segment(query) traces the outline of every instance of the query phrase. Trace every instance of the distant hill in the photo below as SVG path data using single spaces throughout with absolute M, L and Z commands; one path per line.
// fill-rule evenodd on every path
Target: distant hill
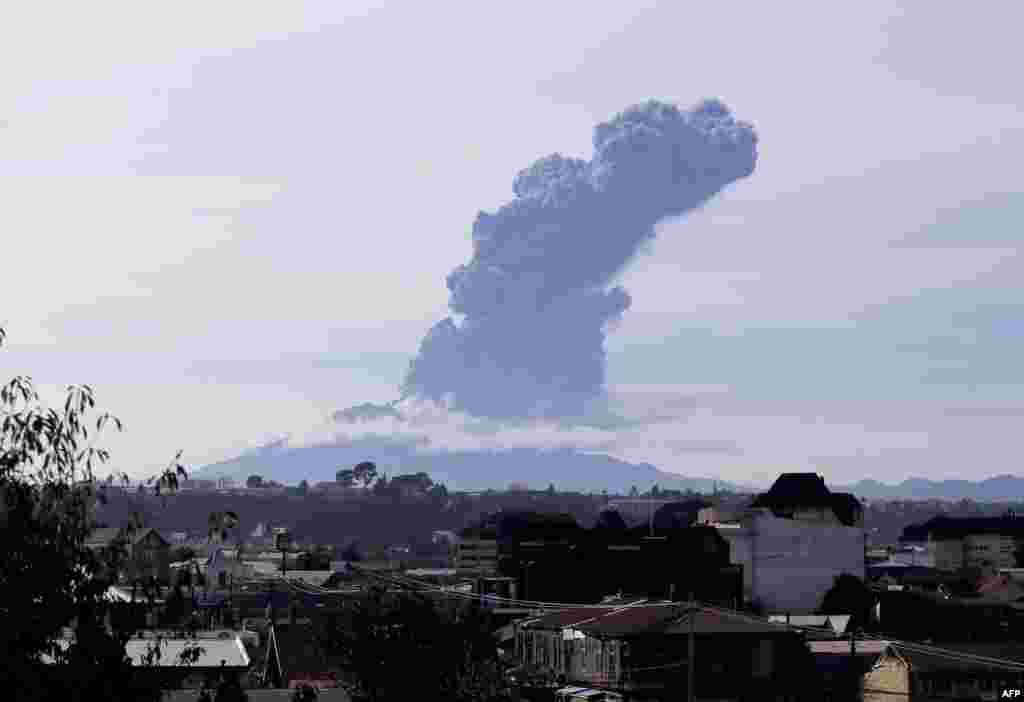
M 1024 478 L 1010 475 L 1000 475 L 977 482 L 962 480 L 933 481 L 921 478 L 912 478 L 895 485 L 891 485 L 872 480 L 863 480 L 851 485 L 840 487 L 834 487 L 832 491 L 845 491 L 866 499 L 932 499 L 955 500 L 966 499 L 989 502 L 998 501 L 1024 501 Z
M 568 450 L 513 449 L 500 451 L 420 452 L 408 444 L 390 442 L 384 439 L 363 439 L 346 444 L 290 449 L 283 441 L 271 444 L 226 461 L 202 467 L 193 473 L 196 478 L 228 477 L 241 481 L 253 474 L 284 483 L 296 483 L 304 479 L 311 483 L 334 480 L 336 471 L 366 460 L 373 460 L 380 470 L 390 475 L 423 471 L 452 490 L 504 490 L 512 483 L 523 483 L 534 489 L 543 489 L 552 484 L 561 491 L 628 493 L 634 485 L 643 493 L 656 484 L 662 488 L 710 493 L 715 489 L 749 493 L 755 490 L 710 478 L 692 478 L 662 471 L 649 464 L 633 464 L 607 456 Z

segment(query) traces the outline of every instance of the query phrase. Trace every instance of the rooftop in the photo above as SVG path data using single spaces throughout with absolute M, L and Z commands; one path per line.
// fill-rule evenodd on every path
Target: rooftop
M 919 649 L 911 650 L 895 642 L 892 649 L 909 664 L 912 670 L 923 672 L 981 670 L 999 672 L 1012 672 L 1024 674 L 1024 644 L 1014 643 L 1001 643 L 989 644 L 977 643 L 951 644 L 943 643 L 941 648 L 932 653 L 927 653 Z M 982 656 L 996 661 L 986 661 L 968 656 Z M 942 653 L 943 649 L 950 653 Z
M 998 517 L 976 517 L 958 518 L 939 515 L 920 525 L 920 529 L 928 533 L 930 537 L 936 540 L 959 539 L 969 535 L 991 534 L 1010 535 L 1024 535 L 1024 518 L 1009 514 Z
M 542 629 L 573 629 L 596 636 L 617 636 L 659 633 L 674 635 L 689 633 L 692 619 L 694 633 L 777 633 L 786 631 L 786 627 L 753 617 L 732 615 L 702 608 L 695 611 L 685 605 L 645 604 L 647 605 L 594 607 L 564 610 L 531 620 L 523 626 Z
M 815 473 L 782 473 L 767 492 L 757 496 L 750 506 L 754 508 L 769 508 L 774 512 L 787 508 L 831 508 L 840 522 L 848 526 L 854 525 L 862 508 L 860 501 L 850 493 L 833 493 L 829 491 L 822 476 Z
M 162 667 L 171 667 L 220 668 L 223 662 L 227 668 L 247 669 L 251 663 L 241 638 L 235 636 L 223 639 L 162 639 L 159 643 L 160 658 L 155 664 Z M 125 649 L 126 656 L 132 661 L 133 665 L 143 665 L 148 652 L 158 644 L 155 638 L 134 638 L 127 641 Z M 182 656 L 187 647 L 196 647 L 203 649 L 194 663 L 190 664 L 183 663 Z M 70 644 L 70 639 L 60 639 L 61 648 L 67 648 Z M 44 655 L 43 662 L 53 662 L 50 658 Z
M 851 655 L 851 643 L 847 640 L 824 640 L 820 641 L 809 641 L 808 645 L 813 655 L 842 655 L 847 656 Z M 883 654 L 890 646 L 890 641 L 866 640 L 857 640 L 855 644 L 854 651 L 859 655 L 870 655 L 877 656 Z

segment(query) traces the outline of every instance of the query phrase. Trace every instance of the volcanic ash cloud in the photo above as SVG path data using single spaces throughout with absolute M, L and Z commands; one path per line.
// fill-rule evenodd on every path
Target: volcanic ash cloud
M 604 344 L 608 327 L 630 307 L 630 295 L 613 281 L 653 234 L 659 220 L 683 215 L 701 206 L 728 185 L 751 174 L 755 167 L 757 138 L 751 125 L 736 120 L 722 103 L 711 99 L 687 111 L 654 100 L 631 108 L 595 128 L 591 161 L 550 155 L 518 174 L 513 183 L 515 198 L 493 213 L 480 212 L 473 226 L 473 258 L 447 275 L 451 316 L 437 323 L 424 338 L 402 386 L 402 397 L 443 402 L 454 410 L 488 418 L 569 418 L 587 415 L 604 406 L 606 358 Z

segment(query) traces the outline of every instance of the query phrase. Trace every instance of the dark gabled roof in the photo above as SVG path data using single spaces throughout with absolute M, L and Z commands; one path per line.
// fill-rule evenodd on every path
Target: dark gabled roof
M 830 493 L 822 476 L 814 473 L 782 473 L 768 491 L 759 495 L 751 506 L 756 507 L 788 506 L 799 507 L 818 507 L 831 506 Z
M 862 511 L 862 505 L 856 497 L 848 493 L 830 493 L 822 476 L 814 473 L 782 473 L 768 492 L 759 494 L 751 504 L 751 508 L 769 508 L 780 517 L 779 511 L 788 508 L 831 508 L 841 523 L 851 527 L 856 523 L 858 514 Z
M 649 634 L 684 635 L 690 632 L 691 616 L 694 634 L 758 633 L 775 634 L 787 633 L 787 627 L 751 617 L 718 612 L 708 609 L 690 609 L 684 604 L 651 604 L 613 607 L 595 607 L 564 610 L 533 620 L 526 625 L 530 628 L 551 629 L 573 628 L 596 637 L 623 637 Z
M 706 609 L 702 609 L 695 612 L 686 614 L 678 621 L 674 623 L 665 631 L 669 634 L 684 634 L 690 631 L 690 617 L 694 618 L 692 630 L 696 633 L 750 633 L 777 634 L 792 633 L 787 627 L 752 617 L 735 615 Z
M 165 537 L 155 528 L 150 527 L 137 530 L 132 537 L 132 543 L 137 544 L 147 537 L 151 532 L 155 533 L 165 545 L 169 545 L 169 543 Z
M 937 540 L 950 539 L 958 539 L 970 534 L 999 534 L 1015 536 L 1024 536 L 1024 517 L 1006 515 L 998 517 L 978 517 L 958 518 L 943 516 L 938 516 L 920 525 L 915 525 L 915 529 L 925 532 L 932 538 Z
M 121 528 L 107 527 L 101 527 L 93 530 L 86 539 L 86 545 L 108 545 L 120 536 L 123 532 Z

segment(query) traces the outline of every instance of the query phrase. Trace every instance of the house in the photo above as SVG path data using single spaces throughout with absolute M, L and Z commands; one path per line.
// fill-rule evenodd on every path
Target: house
M 929 547 L 933 549 L 936 568 L 945 571 L 955 571 L 965 568 L 983 568 L 992 567 L 1000 569 L 1016 567 L 1015 548 L 1024 535 L 1024 518 L 1009 513 L 999 517 L 983 517 L 955 518 L 943 516 L 936 517 L 915 528 L 915 532 L 922 532 L 927 535 Z
M 99 550 L 108 548 L 113 545 L 114 541 L 124 534 L 124 530 L 120 528 L 101 527 L 92 530 L 85 540 L 86 547 L 95 550 Z
M 854 641 L 808 641 L 814 665 L 814 675 L 807 680 L 807 684 L 821 691 L 823 702 L 858 699 L 867 702 L 889 702 L 893 696 L 903 695 L 904 699 L 909 699 L 909 684 L 906 662 L 893 651 L 889 641 L 866 640 Z
M 146 528 L 137 531 L 131 535 L 129 542 L 129 556 L 131 565 L 130 570 L 132 577 L 142 578 L 155 577 L 159 582 L 166 583 L 170 581 L 170 544 L 155 528 Z
M 878 600 L 877 616 L 880 625 L 885 631 L 901 638 L 915 640 L 993 642 L 1024 639 L 1024 603 L 1000 601 L 982 597 L 965 597 L 910 588 L 906 583 L 903 590 L 875 589 Z
M 170 579 L 170 544 L 155 528 L 146 528 L 132 530 L 117 528 L 99 528 L 92 531 L 86 540 L 86 547 L 97 551 L 114 548 L 119 542 L 125 549 L 128 557 L 124 567 L 124 575 L 131 579 L 139 579 L 154 577 L 160 582 L 167 583 Z
M 975 700 L 998 700 L 1002 691 L 1024 689 L 1024 648 L 1019 644 L 1006 643 L 994 644 L 944 644 L 941 648 L 914 646 L 892 643 L 887 658 L 898 688 L 910 691 L 910 700 L 937 700 L 942 699 Z
M 516 623 L 515 659 L 524 674 L 633 696 L 675 696 L 685 694 L 687 684 L 688 640 L 693 636 L 694 688 L 696 699 L 789 699 L 799 695 L 812 664 L 801 632 L 762 620 L 709 608 L 668 603 L 636 603 L 622 606 L 604 606 L 569 609 Z
M 825 595 L 839 575 L 850 574 L 864 580 L 866 541 L 861 504 L 849 494 L 829 492 L 821 476 L 811 473 L 789 473 L 781 475 L 769 491 L 758 496 L 736 521 L 714 523 L 722 537 L 729 541 L 732 563 L 743 566 L 743 600 L 758 605 L 764 611 L 772 613 L 811 614 L 819 608 Z

